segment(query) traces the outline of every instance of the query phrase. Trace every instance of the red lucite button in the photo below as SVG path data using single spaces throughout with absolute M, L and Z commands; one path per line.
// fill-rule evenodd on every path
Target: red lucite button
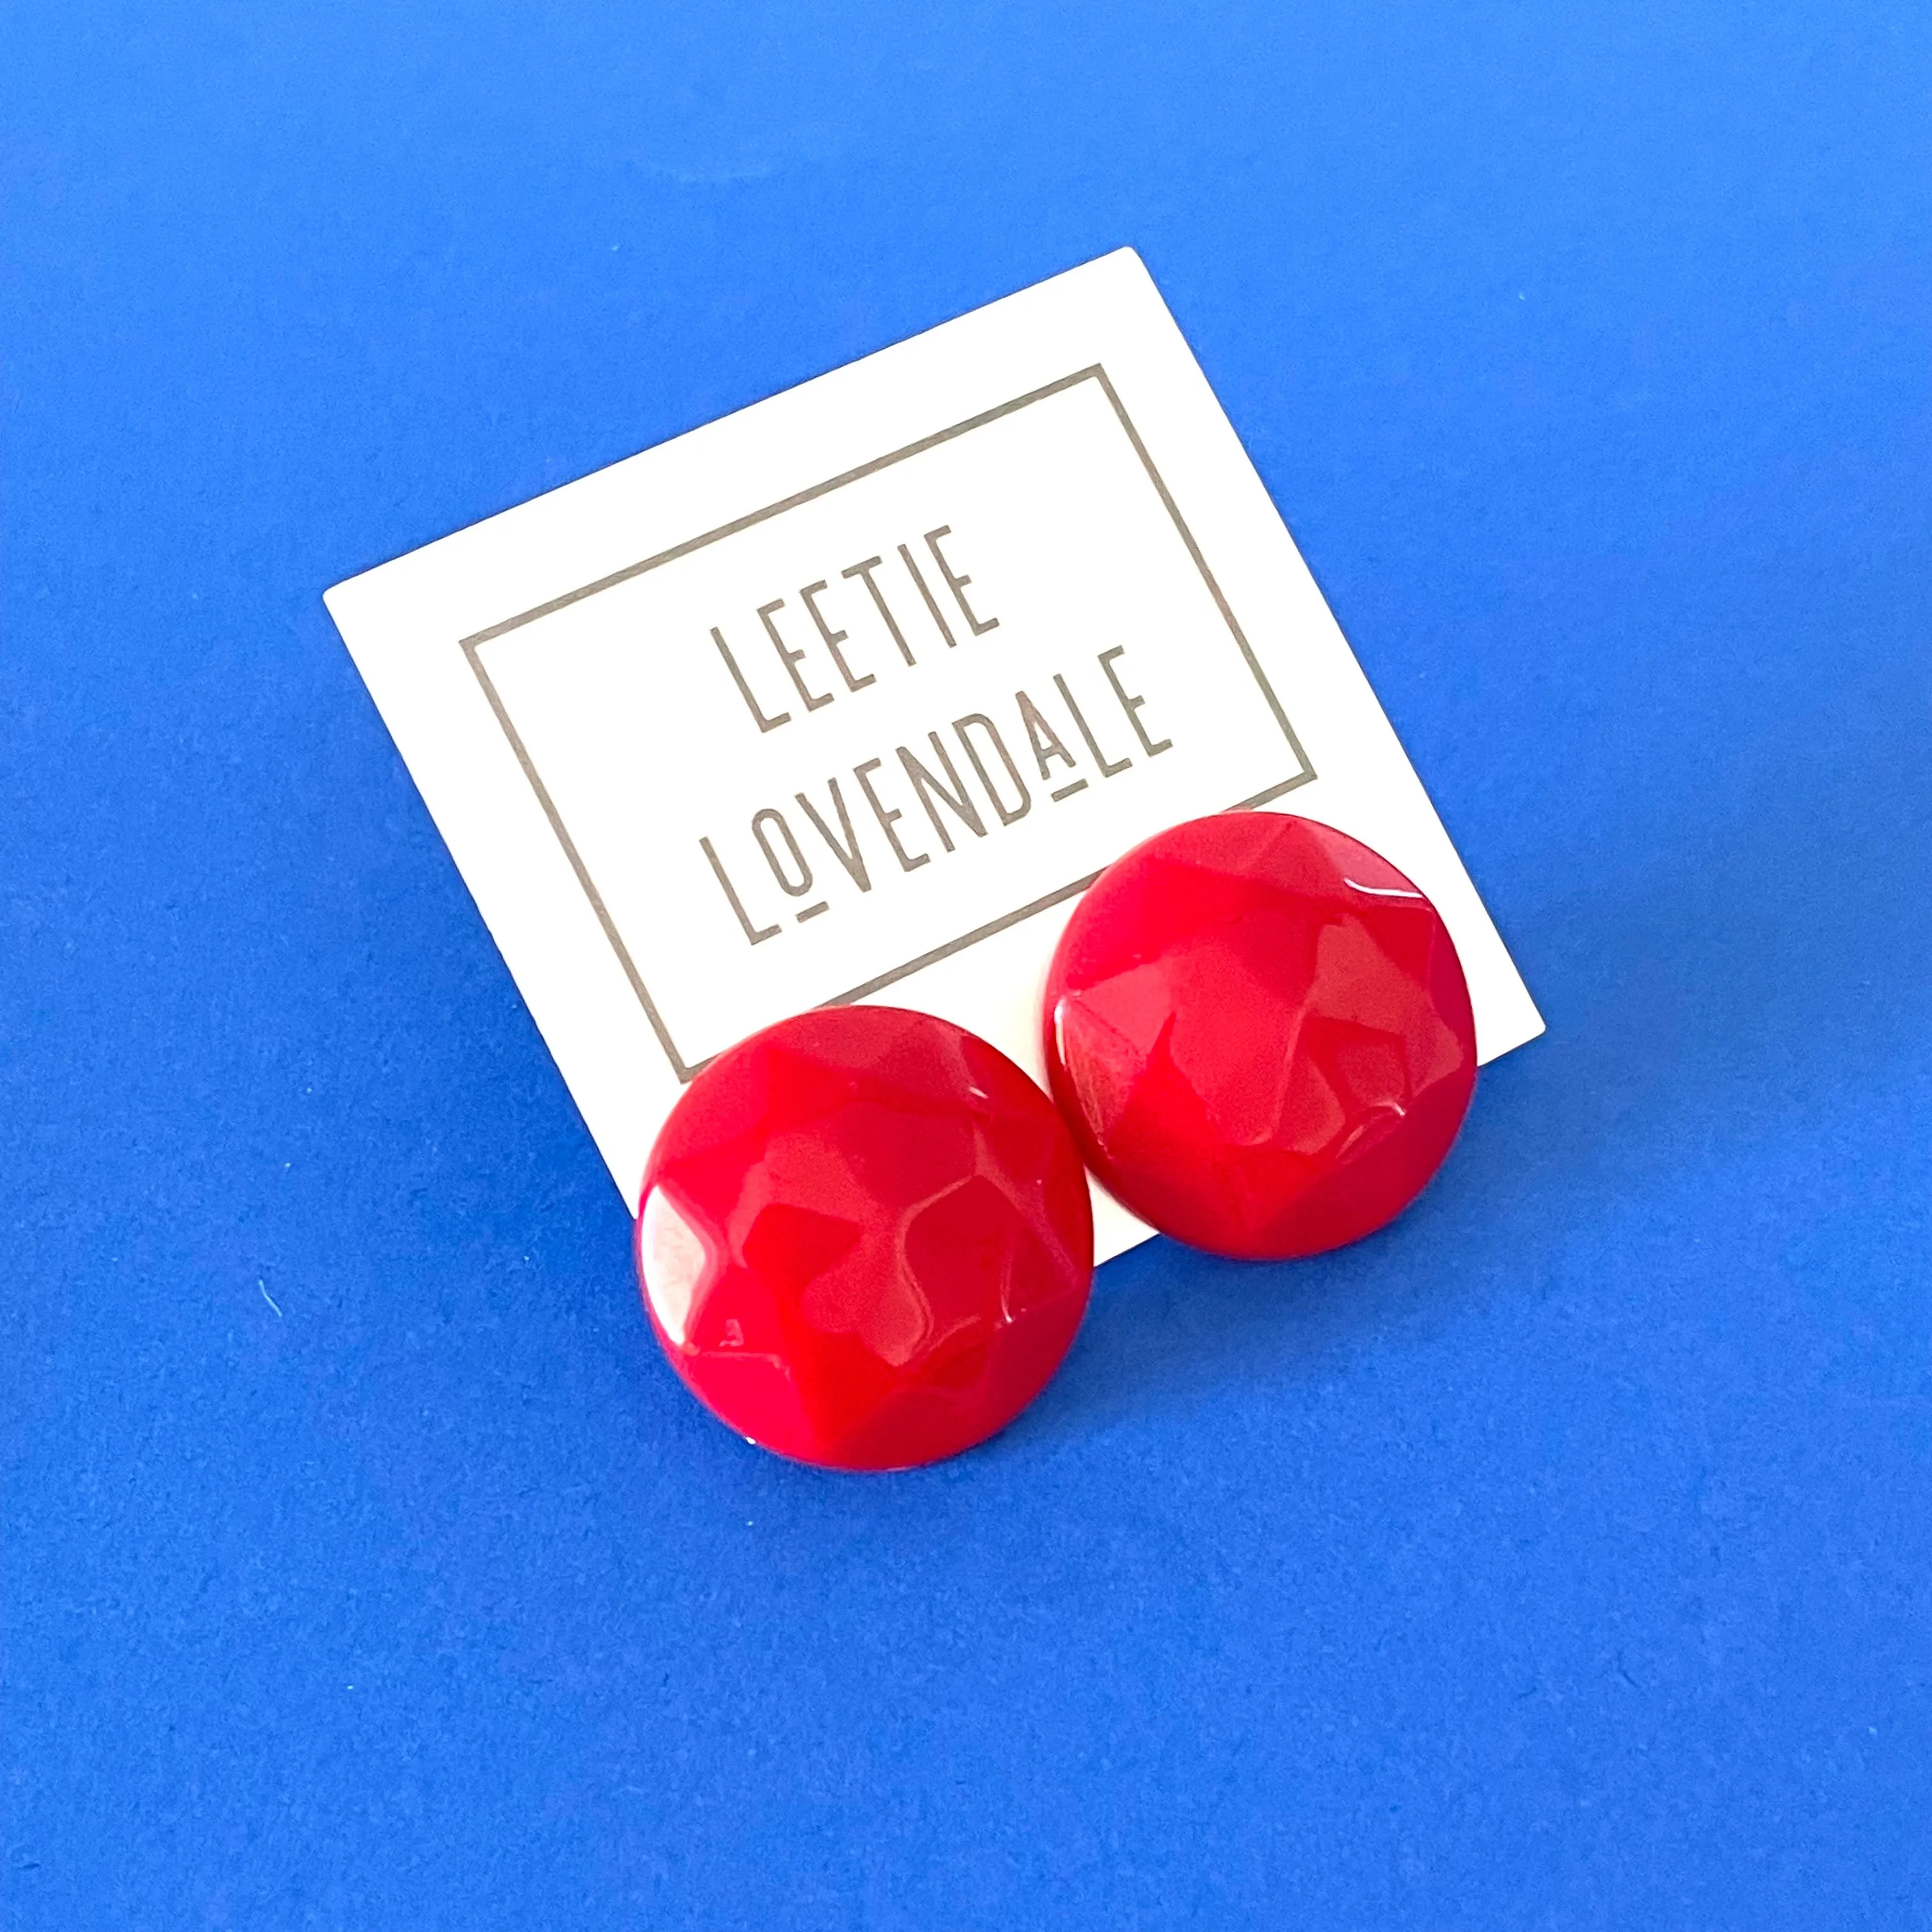
M 1199 819 L 1165 831 L 1132 850 L 1103 874 L 1078 906 L 1049 968 L 1045 1010 L 1047 1060 L 1053 1093 L 1097 1177 L 1132 1212 L 1180 1240 L 1228 1256 L 1274 1259 L 1316 1253 L 1360 1238 L 1392 1220 L 1425 1186 L 1454 1140 L 1473 1090 L 1477 1062 L 1472 1004 L 1454 944 L 1436 908 L 1404 876 L 1360 842 L 1311 820 L 1257 811 Z
M 698 1076 L 670 1114 L 648 1160 L 637 1228 L 637 1265 L 658 1341 L 686 1384 L 728 1425 L 760 1445 L 809 1463 L 855 1470 L 907 1468 L 958 1453 L 1002 1428 L 1039 1393 L 1065 1355 L 1086 1307 L 1094 1268 L 1091 1207 L 1079 1151 L 1046 1094 L 996 1048 L 947 1022 L 910 1010 L 861 1006 L 818 1010 L 778 1023 L 722 1054 Z

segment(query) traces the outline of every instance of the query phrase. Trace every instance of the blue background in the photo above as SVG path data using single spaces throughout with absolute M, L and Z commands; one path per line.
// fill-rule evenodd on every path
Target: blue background
M 1898 1927 L 1932 1924 L 1932 16 L 1916 3 L 1150 4 L 143 7 L 34 2 L 4 9 L 4 607 L 0 607 L 0 1413 L 4 1460 L 2 1921 L 10 1928 L 154 1928 Z M 1142 249 L 1352 638 L 1550 1017 L 1549 1036 L 1486 1073 L 1465 1139 L 1424 1203 L 1388 1233 L 1317 1264 L 1244 1270 L 1155 1245 L 1109 1268 L 1064 1373 L 1009 1434 L 954 1464 L 892 1480 L 828 1479 L 754 1453 L 700 1413 L 660 1362 L 634 1298 L 620 1203 L 318 599 L 324 586 L 556 483 L 1124 242 Z

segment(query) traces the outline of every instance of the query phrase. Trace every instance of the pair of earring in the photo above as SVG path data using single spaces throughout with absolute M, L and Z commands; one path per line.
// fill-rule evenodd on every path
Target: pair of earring
M 1042 1018 L 1051 1097 L 994 1047 L 938 1017 L 886 1006 L 825 1007 L 778 1022 L 718 1056 L 689 1085 L 664 1126 L 647 1163 L 635 1236 L 639 1280 L 657 1338 L 684 1382 L 720 1418 L 754 1443 L 809 1464 L 850 1469 L 905 1468 L 956 1454 L 1003 1428 L 1040 1391 L 1060 1363 L 1085 1312 L 1094 1265 L 1088 1171 L 1142 1220 L 1185 1243 L 1230 1257 L 1307 1256 L 1361 1238 L 1396 1216 L 1434 1174 L 1460 1129 L 1475 1082 L 1475 1030 L 1464 974 L 1440 914 L 1407 878 L 1361 843 L 1313 820 L 1251 812 L 1195 820 L 1156 835 L 1103 872 L 1076 907 L 1048 973 Z

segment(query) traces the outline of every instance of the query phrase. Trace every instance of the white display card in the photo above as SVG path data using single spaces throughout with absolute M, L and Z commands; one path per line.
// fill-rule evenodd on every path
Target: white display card
M 1466 970 L 1485 1061 L 1540 1032 L 1540 1018 L 1421 787 L 1276 510 L 1138 257 L 1122 250 L 581 479 L 334 587 L 326 602 L 620 1186 L 634 1207 L 652 1139 L 686 1083 L 719 1050 L 782 1016 L 862 999 L 925 1009 L 970 1028 L 1042 1078 L 1038 1003 L 1046 964 L 1078 894 L 1135 842 L 1178 820 L 1231 808 L 1292 810 L 1350 832 L 1411 876 L 1442 911 Z M 1117 1253 L 1148 1232 L 1096 1191 L 1100 1254 Z

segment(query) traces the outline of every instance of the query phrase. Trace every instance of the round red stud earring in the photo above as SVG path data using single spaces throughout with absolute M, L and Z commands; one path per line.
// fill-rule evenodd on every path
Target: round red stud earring
M 1069 1130 L 1042 1090 L 997 1049 L 948 1022 L 913 1011 L 860 1005 L 818 1010 L 780 1022 L 721 1054 L 695 1078 L 668 1118 L 647 1162 L 635 1234 L 639 1280 L 657 1338 L 683 1381 L 723 1421 L 761 1446 L 809 1463 L 850 1470 L 908 1468 L 955 1454 L 998 1431 L 1037 1395 L 1064 1357 L 1086 1307 L 1093 1274 L 1093 1222 L 1084 1167 Z
M 1410 880 L 1360 842 L 1314 821 L 1262 811 L 1222 814 L 1182 824 L 1144 842 L 1107 869 L 1078 904 L 1050 967 L 1045 1000 L 1045 1049 L 1053 1093 L 1096 1176 L 1131 1211 L 1182 1241 L 1232 1257 L 1278 1258 L 1310 1255 L 1352 1241 L 1393 1220 L 1432 1178 L 1456 1135 L 1473 1090 L 1477 1059 L 1472 1005 L 1456 952 L 1439 914 Z

